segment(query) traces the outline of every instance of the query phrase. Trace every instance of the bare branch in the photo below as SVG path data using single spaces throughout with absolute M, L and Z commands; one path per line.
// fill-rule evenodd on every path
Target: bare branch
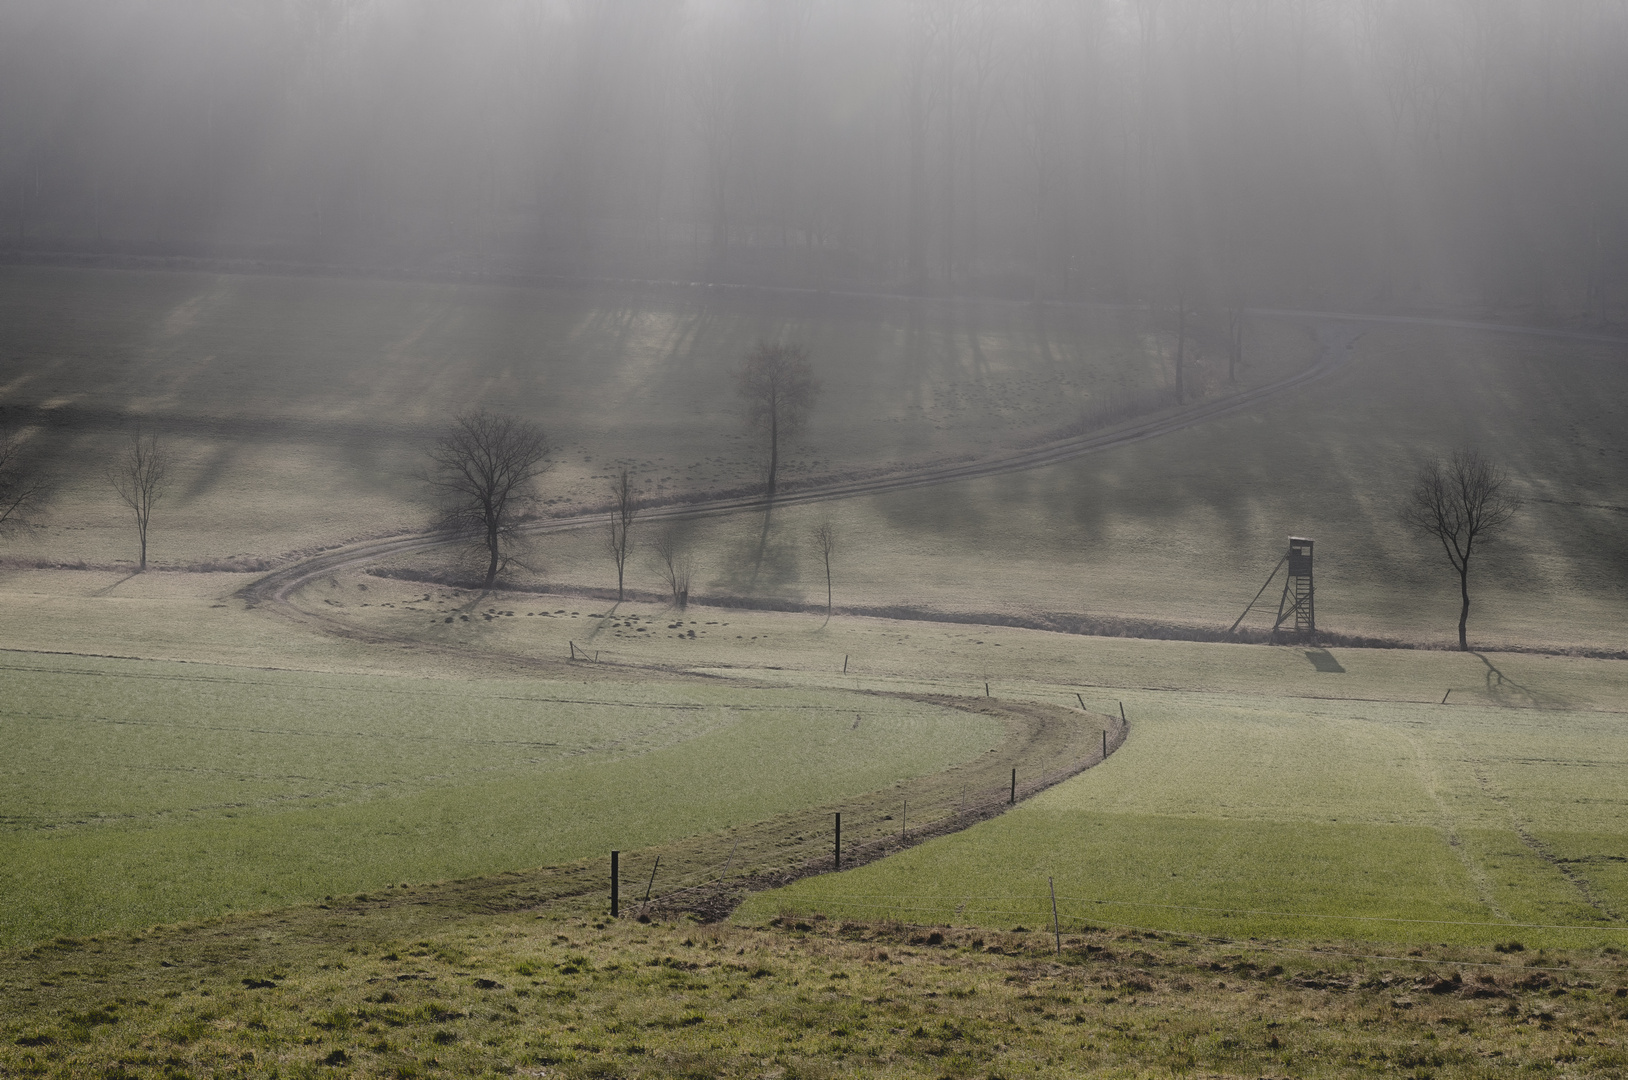
M 813 377 L 806 351 L 800 346 L 760 342 L 748 356 L 737 374 L 738 391 L 745 404 L 745 415 L 749 427 L 768 434 L 770 454 L 766 492 L 771 497 L 775 494 L 781 437 L 794 431 L 805 422 L 820 389 L 818 381 Z
M 832 559 L 838 547 L 838 536 L 836 528 L 828 519 L 819 523 L 810 533 L 810 537 L 823 561 L 827 583 L 827 622 L 832 611 Z
M 680 526 L 673 524 L 661 530 L 650 545 L 658 566 L 663 572 L 667 581 L 673 604 L 681 611 L 687 607 L 689 587 L 693 566 L 693 560 L 688 552 L 683 531 Z
M 107 479 L 119 497 L 133 513 L 137 524 L 140 554 L 138 572 L 146 571 L 149 527 L 152 510 L 168 491 L 171 481 L 170 473 L 171 463 L 169 449 L 152 434 L 143 434 L 138 427 L 130 436 L 125 445 L 106 471 Z
M 1399 514 L 1403 522 L 1417 533 L 1439 542 L 1460 579 L 1462 604 L 1459 625 L 1460 649 L 1467 650 L 1467 621 L 1470 605 L 1468 586 L 1469 565 L 1477 544 L 1491 543 L 1521 508 L 1521 500 L 1509 492 L 1507 474 L 1474 449 L 1460 448 L 1446 461 L 1434 460 L 1421 467 L 1411 491 Z
M 606 540 L 606 548 L 616 565 L 618 577 L 618 602 L 624 598 L 624 574 L 627 558 L 632 548 L 631 533 L 637 510 L 636 498 L 630 479 L 629 471 L 625 467 L 611 484 L 612 507 Z
M 48 479 L 43 468 L 34 455 L 30 454 L 28 440 L 19 432 L 7 427 L 0 429 L 0 530 L 25 524 L 25 515 L 30 508 L 38 506 L 44 499 L 48 489 Z
M 484 410 L 459 416 L 428 452 L 433 468 L 423 477 L 436 493 L 440 506 L 438 526 L 474 540 L 487 554 L 486 588 L 492 585 L 512 543 L 521 518 L 534 499 L 534 482 L 547 468 L 546 456 L 551 449 L 540 426 L 512 417 L 492 414 Z

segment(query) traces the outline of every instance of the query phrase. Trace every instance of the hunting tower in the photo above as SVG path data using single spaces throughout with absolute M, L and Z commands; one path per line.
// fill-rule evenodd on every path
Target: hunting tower
M 1287 576 L 1273 633 L 1274 640 L 1290 634 L 1303 640 L 1316 634 L 1313 571 L 1313 539 L 1290 536 L 1286 556 Z

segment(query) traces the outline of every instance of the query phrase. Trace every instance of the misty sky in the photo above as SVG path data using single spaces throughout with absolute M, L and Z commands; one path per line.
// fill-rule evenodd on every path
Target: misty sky
M 1620 0 L 448 0 L 0 0 L 0 248 L 203 257 L 430 271 L 905 287 L 1161 302 L 1181 295 L 1200 303 L 1467 303 L 1601 316 L 1628 294 L 1628 4 Z

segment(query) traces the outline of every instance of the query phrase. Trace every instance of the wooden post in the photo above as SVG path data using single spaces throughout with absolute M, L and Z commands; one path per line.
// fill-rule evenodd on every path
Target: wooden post
M 1451 692 L 1451 687 L 1446 692 L 1441 702 L 1442 706 L 1446 704 Z
M 907 835 L 907 819 L 908 803 L 906 799 L 903 804 L 903 808 L 901 816 L 901 842 L 905 842 Z
M 1060 923 L 1058 917 L 1058 912 L 1055 894 L 1055 888 L 1053 878 L 1048 876 L 1048 886 L 1050 891 L 1054 920 L 1054 931 L 1056 946 L 1056 953 L 1060 956 Z
M 1086 710 L 1086 706 L 1083 700 L 1083 696 L 1077 692 L 1076 695 L 1082 710 Z
M 843 673 L 845 676 L 848 667 L 849 657 L 846 653 L 844 659 L 843 669 Z
M 1122 719 L 1122 723 L 1128 723 L 1122 700 L 1118 704 Z
M 611 854 L 611 918 L 619 918 L 619 851 L 613 850 Z
M 568 640 L 568 644 L 570 647 L 570 657 L 573 661 L 575 658 L 574 642 Z
M 834 862 L 834 870 L 840 870 L 841 847 L 841 816 L 840 812 L 835 812 Z
M 1012 768 L 1011 787 L 1011 791 L 1009 801 L 1009 805 L 1015 805 L 1016 777 L 1016 768 Z
M 1108 734 L 1106 728 L 1102 732 L 1102 760 L 1105 761 L 1108 754 Z
M 647 905 L 652 891 L 654 878 L 659 867 L 660 856 L 658 853 L 647 886 L 647 890 L 642 903 Z
M 985 686 L 986 690 L 986 697 L 991 697 L 989 684 L 986 680 Z

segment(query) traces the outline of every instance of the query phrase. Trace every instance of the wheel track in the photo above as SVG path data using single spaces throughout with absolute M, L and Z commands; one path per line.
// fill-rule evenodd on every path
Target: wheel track
M 670 520 L 716 516 L 768 508 L 859 497 L 1036 469 L 1175 433 L 1249 409 L 1317 383 L 1344 367 L 1364 325 L 1416 325 L 1494 333 L 1536 336 L 1595 343 L 1628 344 L 1626 338 L 1545 328 L 1417 316 L 1376 315 L 1280 309 L 1251 309 L 1251 314 L 1271 318 L 1307 320 L 1320 338 L 1319 357 L 1312 366 L 1277 382 L 1171 413 L 1119 425 L 1107 431 L 1062 439 L 1041 446 L 975 462 L 910 469 L 880 477 L 832 483 L 769 497 L 733 497 L 647 509 L 640 514 L 644 520 Z M 291 602 L 293 594 L 312 580 L 393 557 L 459 542 L 455 536 L 431 533 L 369 541 L 323 553 L 274 571 L 240 590 L 237 595 L 252 607 L 263 607 L 320 630 L 375 644 L 403 644 L 404 638 L 363 629 L 333 616 L 301 609 Z M 608 513 L 591 513 L 528 523 L 522 530 L 535 535 L 562 532 L 608 523 Z

